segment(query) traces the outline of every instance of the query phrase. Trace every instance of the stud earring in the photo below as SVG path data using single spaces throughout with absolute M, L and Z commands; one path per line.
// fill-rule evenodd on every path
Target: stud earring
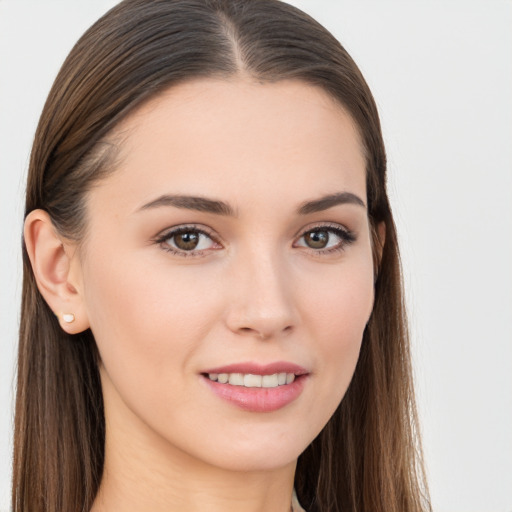
M 67 323 L 71 323 L 75 321 L 75 317 L 74 314 L 70 313 L 63 313 L 62 316 L 63 321 Z

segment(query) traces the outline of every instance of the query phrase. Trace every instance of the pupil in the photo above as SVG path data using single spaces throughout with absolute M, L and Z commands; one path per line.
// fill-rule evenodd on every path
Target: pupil
M 319 249 L 326 247 L 328 240 L 329 236 L 326 231 L 313 231 L 308 233 L 305 237 L 307 245 L 312 248 Z
M 183 250 L 191 250 L 196 248 L 199 242 L 199 234 L 194 232 L 188 232 L 177 235 L 175 238 L 175 243 L 177 247 Z

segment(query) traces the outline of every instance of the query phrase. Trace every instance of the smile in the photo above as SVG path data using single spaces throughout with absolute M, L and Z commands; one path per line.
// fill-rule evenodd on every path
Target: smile
M 250 412 L 265 413 L 276 411 L 292 403 L 301 395 L 310 373 L 301 366 L 287 362 L 277 362 L 265 365 L 248 362 L 235 364 L 209 369 L 202 373 L 203 380 L 214 394 L 221 399 L 239 409 Z
M 209 373 L 208 377 L 211 381 L 218 382 L 222 384 L 228 384 L 234 386 L 242 386 L 248 388 L 274 388 L 293 383 L 295 379 L 295 373 L 290 373 L 282 372 L 269 375 L 265 375 L 234 373 Z

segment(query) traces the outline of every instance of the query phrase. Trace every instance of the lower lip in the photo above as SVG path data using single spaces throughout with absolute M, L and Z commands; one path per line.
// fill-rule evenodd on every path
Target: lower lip
M 302 375 L 296 377 L 293 383 L 271 388 L 251 388 L 220 383 L 203 376 L 204 379 L 215 394 L 221 398 L 244 410 L 252 412 L 272 412 L 280 409 L 297 399 L 303 390 L 307 375 Z

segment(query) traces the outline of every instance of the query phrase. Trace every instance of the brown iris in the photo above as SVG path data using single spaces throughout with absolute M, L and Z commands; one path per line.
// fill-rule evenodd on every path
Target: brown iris
M 178 234 L 174 235 L 174 243 L 179 249 L 187 251 L 192 250 L 196 248 L 199 242 L 200 234 L 197 232 L 192 231 L 188 231 Z
M 328 243 L 329 239 L 329 233 L 326 231 L 317 230 L 319 231 L 311 231 L 305 234 L 304 239 L 307 246 L 314 249 L 322 249 L 326 247 Z

